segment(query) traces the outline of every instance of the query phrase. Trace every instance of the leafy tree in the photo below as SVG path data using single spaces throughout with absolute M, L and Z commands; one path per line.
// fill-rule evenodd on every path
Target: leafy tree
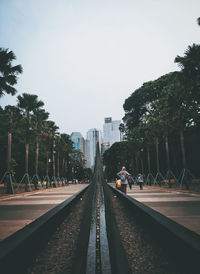
M 40 140 L 43 134 L 43 126 L 44 128 L 45 123 L 49 116 L 49 115 L 50 114 L 43 109 L 39 109 L 37 108 L 33 110 L 32 123 L 33 130 L 35 134 L 36 140 L 36 148 L 35 165 L 35 174 L 38 175 L 38 164 L 39 152 L 39 148 Z
M 67 177 L 67 172 L 69 169 L 70 156 L 73 150 L 73 142 L 71 140 L 69 135 L 64 133 L 59 136 L 61 136 L 60 143 L 60 153 L 62 165 L 62 173 L 61 171 L 62 177 Z
M 159 172 L 159 162 L 158 139 L 162 131 L 165 136 L 166 142 L 166 149 L 168 146 L 168 133 L 170 121 L 166 119 L 169 113 L 165 101 L 166 98 L 162 95 L 166 93 L 166 88 L 169 84 L 173 76 L 172 72 L 161 77 L 156 80 L 145 83 L 142 87 L 138 89 L 127 99 L 126 98 L 124 106 L 125 112 L 125 116 L 123 119 L 126 124 L 128 140 L 134 140 L 135 144 L 138 144 L 138 155 L 140 155 L 141 148 L 145 146 L 147 149 L 147 154 L 148 168 L 150 171 L 150 164 L 149 147 L 154 141 L 156 145 L 157 165 L 157 172 Z M 167 157 L 169 160 L 168 150 L 167 152 Z M 165 113 L 163 112 L 165 109 Z
M 133 155 L 134 151 L 134 146 L 130 143 L 128 141 L 124 141 L 122 142 L 117 142 L 112 145 L 109 149 L 104 152 L 103 157 L 103 162 L 106 167 L 105 170 L 105 174 L 108 179 L 112 179 L 116 178 L 116 173 L 121 170 L 122 166 L 126 166 L 127 170 L 133 173 L 132 164 Z
M 0 96 L 1 98 L 4 94 L 5 93 L 13 95 L 15 95 L 17 91 L 13 86 L 17 83 L 17 75 L 21 73 L 22 73 L 22 67 L 23 66 L 19 65 L 12 66 L 12 62 L 16 59 L 16 57 L 12 51 L 10 51 L 7 49 L 0 48 Z
M 185 52 L 183 57 L 179 56 L 175 57 L 175 62 L 178 64 L 181 69 L 180 78 L 180 80 L 185 89 L 184 97 L 191 101 L 191 102 L 195 100 L 200 103 L 200 45 L 194 44 L 193 45 L 188 47 L 188 48 Z
M 174 115 L 176 120 L 178 116 L 178 123 L 181 125 L 180 130 L 180 137 L 182 150 L 183 160 L 183 164 L 186 168 L 186 160 L 184 148 L 184 136 L 183 132 L 184 128 L 184 125 L 195 124 L 195 123 L 199 124 L 200 122 L 199 116 L 200 110 L 200 45 L 193 44 L 193 45 L 188 47 L 183 57 L 177 56 L 174 61 L 180 66 L 181 70 L 178 76 L 179 76 L 175 83 L 176 87 L 179 86 L 178 92 L 176 94 L 176 99 L 178 98 L 181 102 L 179 110 L 179 115 Z
M 52 175 L 55 176 L 55 140 L 55 136 L 57 133 L 58 128 L 55 123 L 54 121 L 46 121 L 43 129 L 44 129 L 45 144 L 46 148 L 46 176 L 50 175 L 49 174 L 49 159 L 51 151 L 52 153 L 52 159 L 51 157 L 52 163 L 52 171 L 53 169 Z
M 25 174 L 28 174 L 28 166 L 29 152 L 30 134 L 30 130 L 32 129 L 31 118 L 32 114 L 33 116 L 33 111 L 39 110 L 44 104 L 42 101 L 38 101 L 38 96 L 36 95 L 24 93 L 23 92 L 22 96 L 20 95 L 16 98 L 18 99 L 18 103 L 17 105 L 21 111 L 22 114 L 25 120 L 26 126 L 26 132 L 25 151 L 26 151 L 25 156 Z M 26 182 L 26 191 L 27 189 L 27 180 Z
M 89 179 L 89 181 L 92 177 L 92 169 L 90 168 L 84 168 L 84 179 L 88 179 L 87 180 Z

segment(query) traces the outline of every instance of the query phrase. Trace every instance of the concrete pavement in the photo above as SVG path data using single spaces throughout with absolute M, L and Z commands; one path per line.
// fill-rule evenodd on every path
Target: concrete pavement
M 144 186 L 142 191 L 139 187 L 134 185 L 131 190 L 127 186 L 127 195 L 129 195 L 133 198 L 157 211 L 162 214 L 178 223 L 195 232 L 200 234 L 200 194 L 196 193 L 189 192 L 163 188 L 159 187 L 149 186 Z
M 25 226 L 51 209 L 62 202 L 81 190 L 87 186 L 86 184 L 72 184 L 67 186 L 56 188 L 44 189 L 32 192 L 28 192 L 20 194 L 12 195 L 0 199 L 0 241 L 4 239 Z

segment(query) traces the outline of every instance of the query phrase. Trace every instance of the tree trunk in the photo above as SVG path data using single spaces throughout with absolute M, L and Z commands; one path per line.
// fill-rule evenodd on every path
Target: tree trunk
M 65 177 L 65 160 L 63 156 L 62 161 L 62 177 Z
M 150 160 L 150 154 L 149 147 L 147 147 L 147 157 L 148 169 L 148 173 L 151 173 L 151 169 Z
M 7 171 L 10 172 L 11 170 L 11 155 L 12 151 L 11 153 L 12 147 L 12 117 L 13 113 L 10 109 L 9 107 L 9 121 L 8 136 L 8 153 L 7 158 L 8 156 L 7 161 Z
M 177 165 L 177 161 L 176 154 L 178 153 L 175 153 L 175 149 L 173 144 L 170 144 L 170 151 L 173 151 L 173 155 L 172 153 L 173 159 L 173 170 L 177 173 L 178 170 Z
M 49 154 L 47 150 L 46 155 L 46 176 L 48 176 L 48 175 L 49 171 L 48 173 L 49 169 Z
M 166 152 L 167 163 L 168 171 L 170 170 L 170 163 L 169 152 L 169 148 L 168 137 L 166 134 L 165 138 L 165 142 Z M 169 180 L 169 184 L 168 182 L 170 189 L 172 187 L 171 182 L 171 177 L 169 172 L 168 175 L 169 173 L 169 177 L 167 179 Z
M 64 174 L 66 174 L 63 176 L 67 178 L 68 176 L 68 161 L 66 159 L 65 164 L 65 170 L 64 168 L 65 172 Z
M 25 180 L 25 191 L 28 191 L 28 176 L 27 178 L 28 174 L 28 167 L 29 153 L 29 145 L 27 142 L 25 145 L 25 175 L 26 173 Z
M 138 172 L 138 160 L 137 156 L 135 156 L 136 168 L 136 175 Z
M 141 173 L 144 174 L 144 165 L 142 157 L 140 158 L 141 162 Z
M 169 152 L 169 148 L 168 137 L 166 134 L 165 138 L 165 142 L 166 152 L 167 166 L 168 170 L 170 170 L 170 163 Z
M 59 156 L 59 152 L 57 152 L 57 177 L 60 177 L 60 167 Z
M 53 172 L 53 176 L 55 180 L 55 155 L 53 150 L 52 158 Z
M 183 168 L 186 168 L 186 157 L 185 152 L 184 137 L 183 131 L 181 128 L 180 133 L 180 140 L 181 148 L 182 158 Z
M 56 181 L 55 174 L 56 176 L 55 162 L 55 152 L 56 154 L 55 147 L 55 140 L 53 140 L 53 144 L 52 157 L 52 165 L 53 171 L 52 169 L 53 174 L 53 178 L 54 182 L 53 183 L 53 187 L 56 187 Z
M 157 172 L 161 171 L 160 170 L 159 163 L 159 145 L 158 138 L 156 138 L 156 156 L 157 168 Z
M 7 173 L 8 171 L 7 176 L 7 190 L 6 192 L 10 194 L 13 194 L 14 192 L 12 182 L 12 174 L 10 173 L 11 171 L 11 151 L 12 137 L 12 133 L 10 132 L 8 132 L 8 154 L 7 158 L 8 156 L 7 163 Z
M 38 165 L 39 151 L 39 143 L 38 138 L 37 136 L 36 149 L 36 156 L 35 169 L 35 174 L 38 175 Z
M 11 149 L 12 137 L 12 133 L 10 132 L 8 132 L 8 154 L 7 167 L 7 171 L 10 172 L 11 170 Z
M 28 173 L 28 165 L 29 151 L 29 145 L 28 142 L 25 146 L 26 153 L 25 154 L 25 173 Z

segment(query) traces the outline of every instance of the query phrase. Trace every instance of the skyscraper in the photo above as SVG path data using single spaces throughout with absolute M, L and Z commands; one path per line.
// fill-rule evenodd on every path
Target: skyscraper
M 80 132 L 72 132 L 70 137 L 73 143 L 74 149 L 83 153 L 84 155 L 85 153 L 85 141 L 83 137 Z
M 112 121 L 112 117 L 108 117 L 104 119 L 103 132 L 103 142 L 102 147 L 103 151 L 104 151 L 110 147 L 111 147 L 113 143 L 118 142 L 123 140 L 122 135 L 119 129 L 119 128 L 121 121 L 119 120 Z
M 96 152 L 96 144 L 98 143 L 101 148 L 101 136 L 100 131 L 94 128 L 89 130 L 88 129 L 86 140 L 86 166 L 92 168 L 94 168 Z

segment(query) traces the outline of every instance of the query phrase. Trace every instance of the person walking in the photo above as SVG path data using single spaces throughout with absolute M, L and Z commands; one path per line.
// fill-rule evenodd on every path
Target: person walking
M 134 183 L 133 177 L 130 175 L 128 175 L 128 180 L 129 188 L 132 189 L 132 186 Z
M 143 188 L 143 175 L 139 173 L 137 179 L 138 182 L 140 186 L 140 190 L 144 189 Z
M 129 175 L 131 175 L 125 170 L 127 169 L 123 166 L 120 172 L 117 173 L 117 176 L 120 178 L 121 182 L 121 188 L 120 190 L 126 194 L 127 186 L 128 182 L 127 180 Z

